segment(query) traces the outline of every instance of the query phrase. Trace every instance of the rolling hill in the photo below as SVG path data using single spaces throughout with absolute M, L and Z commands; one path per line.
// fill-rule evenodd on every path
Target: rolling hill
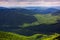
M 7 31 L 9 32 L 10 31 L 10 32 L 14 32 L 22 35 L 26 35 L 29 36 L 29 35 L 37 34 L 37 33 L 42 33 L 42 34 L 51 34 L 56 32 L 56 33 L 60 33 L 59 29 L 60 30 L 60 22 L 59 21 L 60 21 L 60 17 L 59 16 L 54 16 L 50 14 L 42 15 L 42 14 L 36 14 L 34 16 L 36 18 L 37 21 L 31 23 L 23 23 L 22 25 L 0 25 L 0 30 Z M 59 18 L 59 19 L 58 18 Z M 59 21 L 58 21 L 59 20 Z M 58 27 L 57 27 L 58 26 Z
M 27 7 L 24 9 L 32 10 L 32 11 L 37 13 L 40 14 L 46 14 L 53 13 L 59 10 L 60 10 L 60 9 L 49 7 Z
M 41 34 L 39 33 L 44 34 L 51 34 L 57 32 L 55 33 L 60 33 L 59 29 L 60 31 L 60 16 L 56 15 L 54 15 L 54 13 L 57 14 L 57 13 L 60 14 L 60 11 L 59 13 L 58 9 L 51 8 L 47 9 L 46 8 L 44 12 L 43 10 L 43 13 L 47 13 L 48 14 L 43 14 L 42 16 L 42 13 L 34 12 L 36 11 L 29 10 L 22 8 L 8 8 L 0 7 L 0 30 L 3 31 L 11 32 L 16 33 L 21 35 L 30 36 L 34 34 Z M 39 8 L 39 10 L 40 10 L 40 9 Z M 54 10 L 54 11 L 53 12 L 53 10 Z M 52 15 L 51 16 L 51 14 L 52 14 Z M 59 18 L 59 19 L 58 20 L 58 18 Z M 8 40 L 8 39 L 7 38 L 7 40 Z M 28 40 L 28 39 L 27 38 L 27 40 Z
M 57 11 L 53 13 L 50 14 L 55 15 L 56 15 L 60 16 L 60 10 Z
M 59 40 L 59 38 L 56 38 L 60 36 L 60 34 L 54 33 L 56 34 L 48 35 L 50 36 L 43 34 L 37 34 L 30 36 L 25 36 L 13 33 L 8 32 L 4 32 L 0 31 L 0 40 L 55 40 L 55 39 Z
M 25 10 L 21 9 L 20 9 L 19 13 L 17 9 L 6 8 L 2 8 L 1 6 L 0 11 L 0 25 L 20 25 L 24 23 L 31 23 L 37 20 L 36 19 L 34 16 L 30 15 L 23 14 L 23 12 L 20 12 Z M 26 13 L 25 11 L 24 13 Z M 16 10 L 17 10 L 17 11 L 16 12 Z

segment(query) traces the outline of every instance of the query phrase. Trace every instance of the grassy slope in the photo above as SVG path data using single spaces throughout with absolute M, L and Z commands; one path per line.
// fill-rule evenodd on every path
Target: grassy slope
M 59 17 L 60 16 L 54 16 L 50 14 L 44 14 L 46 15 L 38 14 L 33 15 L 35 16 L 39 23 L 40 24 L 52 24 L 57 23 L 57 21 Z
M 54 33 L 56 34 L 51 35 L 47 36 L 49 35 L 41 34 L 37 34 L 30 36 L 25 36 L 12 33 L 8 32 L 4 32 L 0 31 L 0 40 L 53 40 L 54 38 L 59 36 L 60 34 Z
M 54 16 L 50 14 L 44 14 L 46 15 L 40 14 L 35 14 L 34 16 L 37 20 L 37 21 L 30 24 L 29 23 L 25 23 L 22 25 L 20 26 L 25 27 L 26 27 L 38 25 L 43 24 L 52 24 L 57 23 L 57 20 L 60 20 L 60 17 L 58 16 Z
M 26 27 L 38 25 L 43 24 L 52 24 L 57 23 L 57 20 L 60 20 L 60 18 L 57 14 L 57 16 L 54 16 L 50 14 L 34 14 L 36 15 L 32 15 L 38 20 L 36 22 L 28 23 L 23 23 L 22 25 L 18 25 L 18 27 Z M 7 26 L 11 26 L 9 25 L 4 25 Z

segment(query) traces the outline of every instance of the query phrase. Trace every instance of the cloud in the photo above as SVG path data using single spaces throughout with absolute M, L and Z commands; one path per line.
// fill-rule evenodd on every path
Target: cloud
M 43 0 L 46 1 L 60 1 L 60 0 Z
M 0 0 L 0 6 L 60 6 L 60 0 Z
M 0 2 L 0 6 L 5 6 L 10 7 L 14 6 L 12 7 L 20 6 L 18 7 L 23 6 L 60 6 L 60 2 Z
M 13 0 L 15 1 L 19 1 L 17 2 L 23 1 L 28 2 L 26 1 L 31 2 L 40 1 L 44 1 L 51 2 L 60 1 L 60 0 Z
M 43 0 L 16 0 L 16 1 L 20 2 L 19 1 L 30 2 L 41 1 Z
M 60 0 L 0 0 L 1 1 L 13 2 L 35 2 L 42 1 L 51 2 L 60 1 Z

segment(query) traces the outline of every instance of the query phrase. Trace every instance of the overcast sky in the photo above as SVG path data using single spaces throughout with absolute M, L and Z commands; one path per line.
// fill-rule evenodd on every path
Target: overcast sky
M 18 6 L 60 6 L 60 0 L 0 0 L 0 6 L 12 7 L 13 5 L 13 7 Z

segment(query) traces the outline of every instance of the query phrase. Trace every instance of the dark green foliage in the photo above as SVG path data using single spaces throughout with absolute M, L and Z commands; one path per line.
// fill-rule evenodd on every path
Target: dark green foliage
M 15 9 L 11 8 L 13 9 L 9 8 L 11 9 L 7 8 L 3 9 L 1 7 L 0 12 L 0 25 L 20 25 L 24 23 L 31 23 L 36 21 L 36 18 L 33 16 L 24 14 L 20 11 L 23 9 L 19 10 L 19 11 L 18 13 L 18 9 Z M 24 13 L 25 13 L 25 12 L 24 11 Z

